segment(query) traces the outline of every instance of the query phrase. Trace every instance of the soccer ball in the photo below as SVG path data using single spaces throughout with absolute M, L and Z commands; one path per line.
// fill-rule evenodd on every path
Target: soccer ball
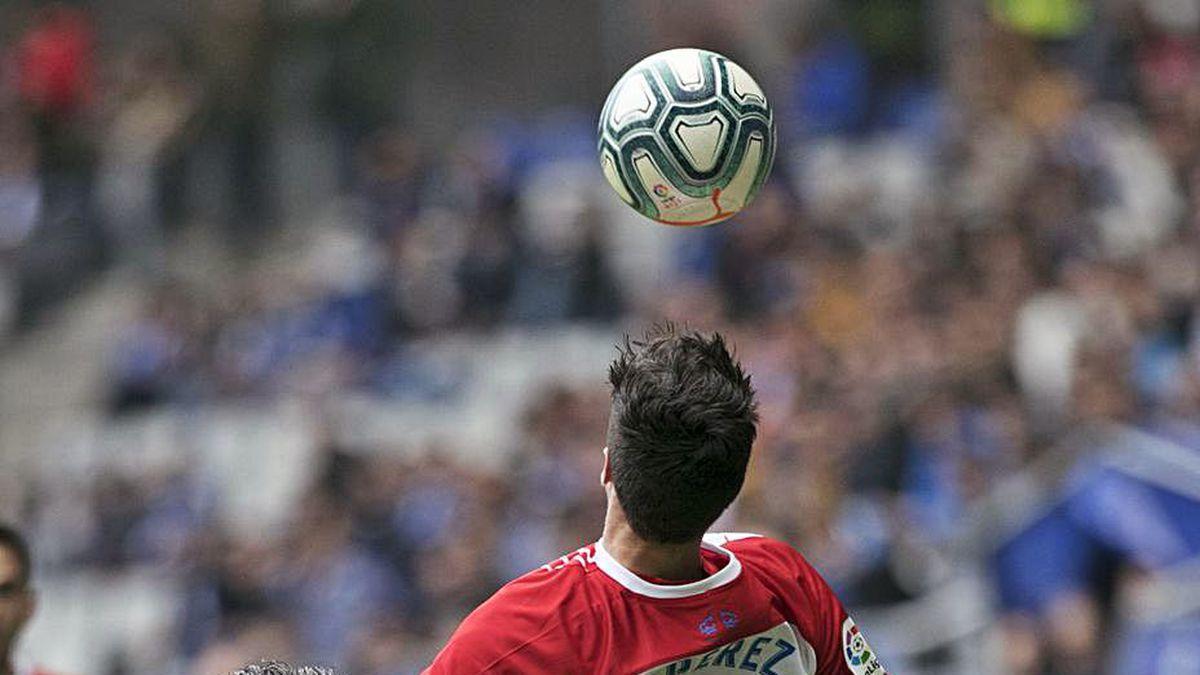
M 775 139 L 772 111 L 761 88 L 745 70 L 719 53 L 683 47 L 651 55 L 630 68 L 614 86 L 603 107 L 599 123 L 599 157 L 604 176 L 624 202 L 647 217 L 664 224 L 679 226 L 708 226 L 731 217 L 746 206 L 765 181 L 774 159 Z

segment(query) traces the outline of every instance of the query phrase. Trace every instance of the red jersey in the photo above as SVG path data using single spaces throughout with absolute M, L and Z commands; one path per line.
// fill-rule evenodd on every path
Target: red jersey
M 887 675 L 877 658 L 828 585 L 800 554 L 786 544 L 753 534 L 711 534 L 704 537 L 702 552 L 709 575 L 699 581 L 675 586 L 648 581 L 622 566 L 597 542 L 508 583 L 465 619 L 425 673 L 429 675 L 491 673 L 674 675 L 684 673 L 762 673 L 766 675 Z

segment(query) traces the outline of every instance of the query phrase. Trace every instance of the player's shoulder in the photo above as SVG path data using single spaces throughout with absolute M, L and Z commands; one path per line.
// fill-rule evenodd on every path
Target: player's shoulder
M 498 624 L 519 635 L 536 635 L 548 627 L 565 628 L 570 618 L 583 611 L 594 601 L 590 574 L 596 570 L 594 544 L 581 548 L 549 562 L 505 584 L 471 613 L 464 621 L 460 629 L 496 632 Z
M 521 671 L 521 663 L 552 664 L 571 670 L 579 647 L 575 629 L 593 600 L 591 589 L 587 588 L 589 572 L 594 565 L 594 547 L 588 546 L 550 562 L 507 583 L 466 617 L 427 673 L 483 673 L 499 667 L 507 672 Z
M 590 544 L 548 562 L 512 581 L 502 589 L 505 593 L 520 596 L 530 595 L 547 600 L 555 600 L 562 596 L 570 596 L 576 594 L 578 586 L 587 584 L 591 579 L 590 575 L 597 570 L 596 561 L 596 544 Z
M 706 544 L 715 545 L 733 551 L 740 559 L 746 556 L 776 558 L 794 560 L 803 558 L 799 552 L 787 543 L 761 534 L 742 532 L 711 532 L 704 535 L 703 540 Z
M 727 549 L 735 554 L 744 567 L 770 574 L 780 574 L 790 576 L 809 574 L 812 570 L 808 562 L 800 552 L 785 542 L 759 534 L 742 532 L 720 532 L 705 534 L 704 539 L 705 543 Z
M 594 567 L 595 545 L 589 545 L 547 563 L 507 583 L 477 609 L 476 613 L 504 613 L 507 620 L 518 619 L 533 619 L 543 615 L 560 613 L 565 605 L 573 604 L 581 598 L 579 587 L 587 583 L 589 574 Z
M 733 553 L 740 562 L 743 572 L 755 578 L 774 592 L 789 593 L 789 589 L 801 591 L 809 603 L 826 602 L 835 598 L 832 590 L 821 575 L 800 552 L 785 542 L 767 537 L 745 533 L 716 533 L 705 536 L 705 541 L 725 548 Z

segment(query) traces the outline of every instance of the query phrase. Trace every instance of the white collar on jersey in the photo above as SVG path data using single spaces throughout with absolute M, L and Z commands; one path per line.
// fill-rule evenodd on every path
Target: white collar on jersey
M 655 584 L 644 579 L 620 564 L 604 547 L 602 541 L 596 541 L 594 561 L 599 569 L 630 591 L 652 598 L 673 599 L 695 596 L 723 586 L 737 579 L 741 572 L 742 567 L 740 562 L 732 552 L 710 541 L 706 539 L 700 546 L 728 557 L 728 562 L 716 573 L 695 582 L 676 585 Z

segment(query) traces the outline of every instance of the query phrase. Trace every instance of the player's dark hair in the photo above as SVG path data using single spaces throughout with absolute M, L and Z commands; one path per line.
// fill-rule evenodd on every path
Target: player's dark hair
M 609 370 L 612 391 L 612 408 L 607 435 L 611 479 L 628 522 L 636 534 L 650 542 L 681 543 L 700 537 L 740 492 L 757 429 L 756 396 L 749 378 L 727 349 L 723 336 L 678 329 L 670 323 L 653 326 L 640 341 L 626 338 Z
M 13 527 L 0 522 L 0 549 L 8 549 L 16 557 L 20 572 L 17 583 L 23 588 L 29 584 L 32 574 L 32 565 L 30 549 L 26 541 L 19 531 Z

